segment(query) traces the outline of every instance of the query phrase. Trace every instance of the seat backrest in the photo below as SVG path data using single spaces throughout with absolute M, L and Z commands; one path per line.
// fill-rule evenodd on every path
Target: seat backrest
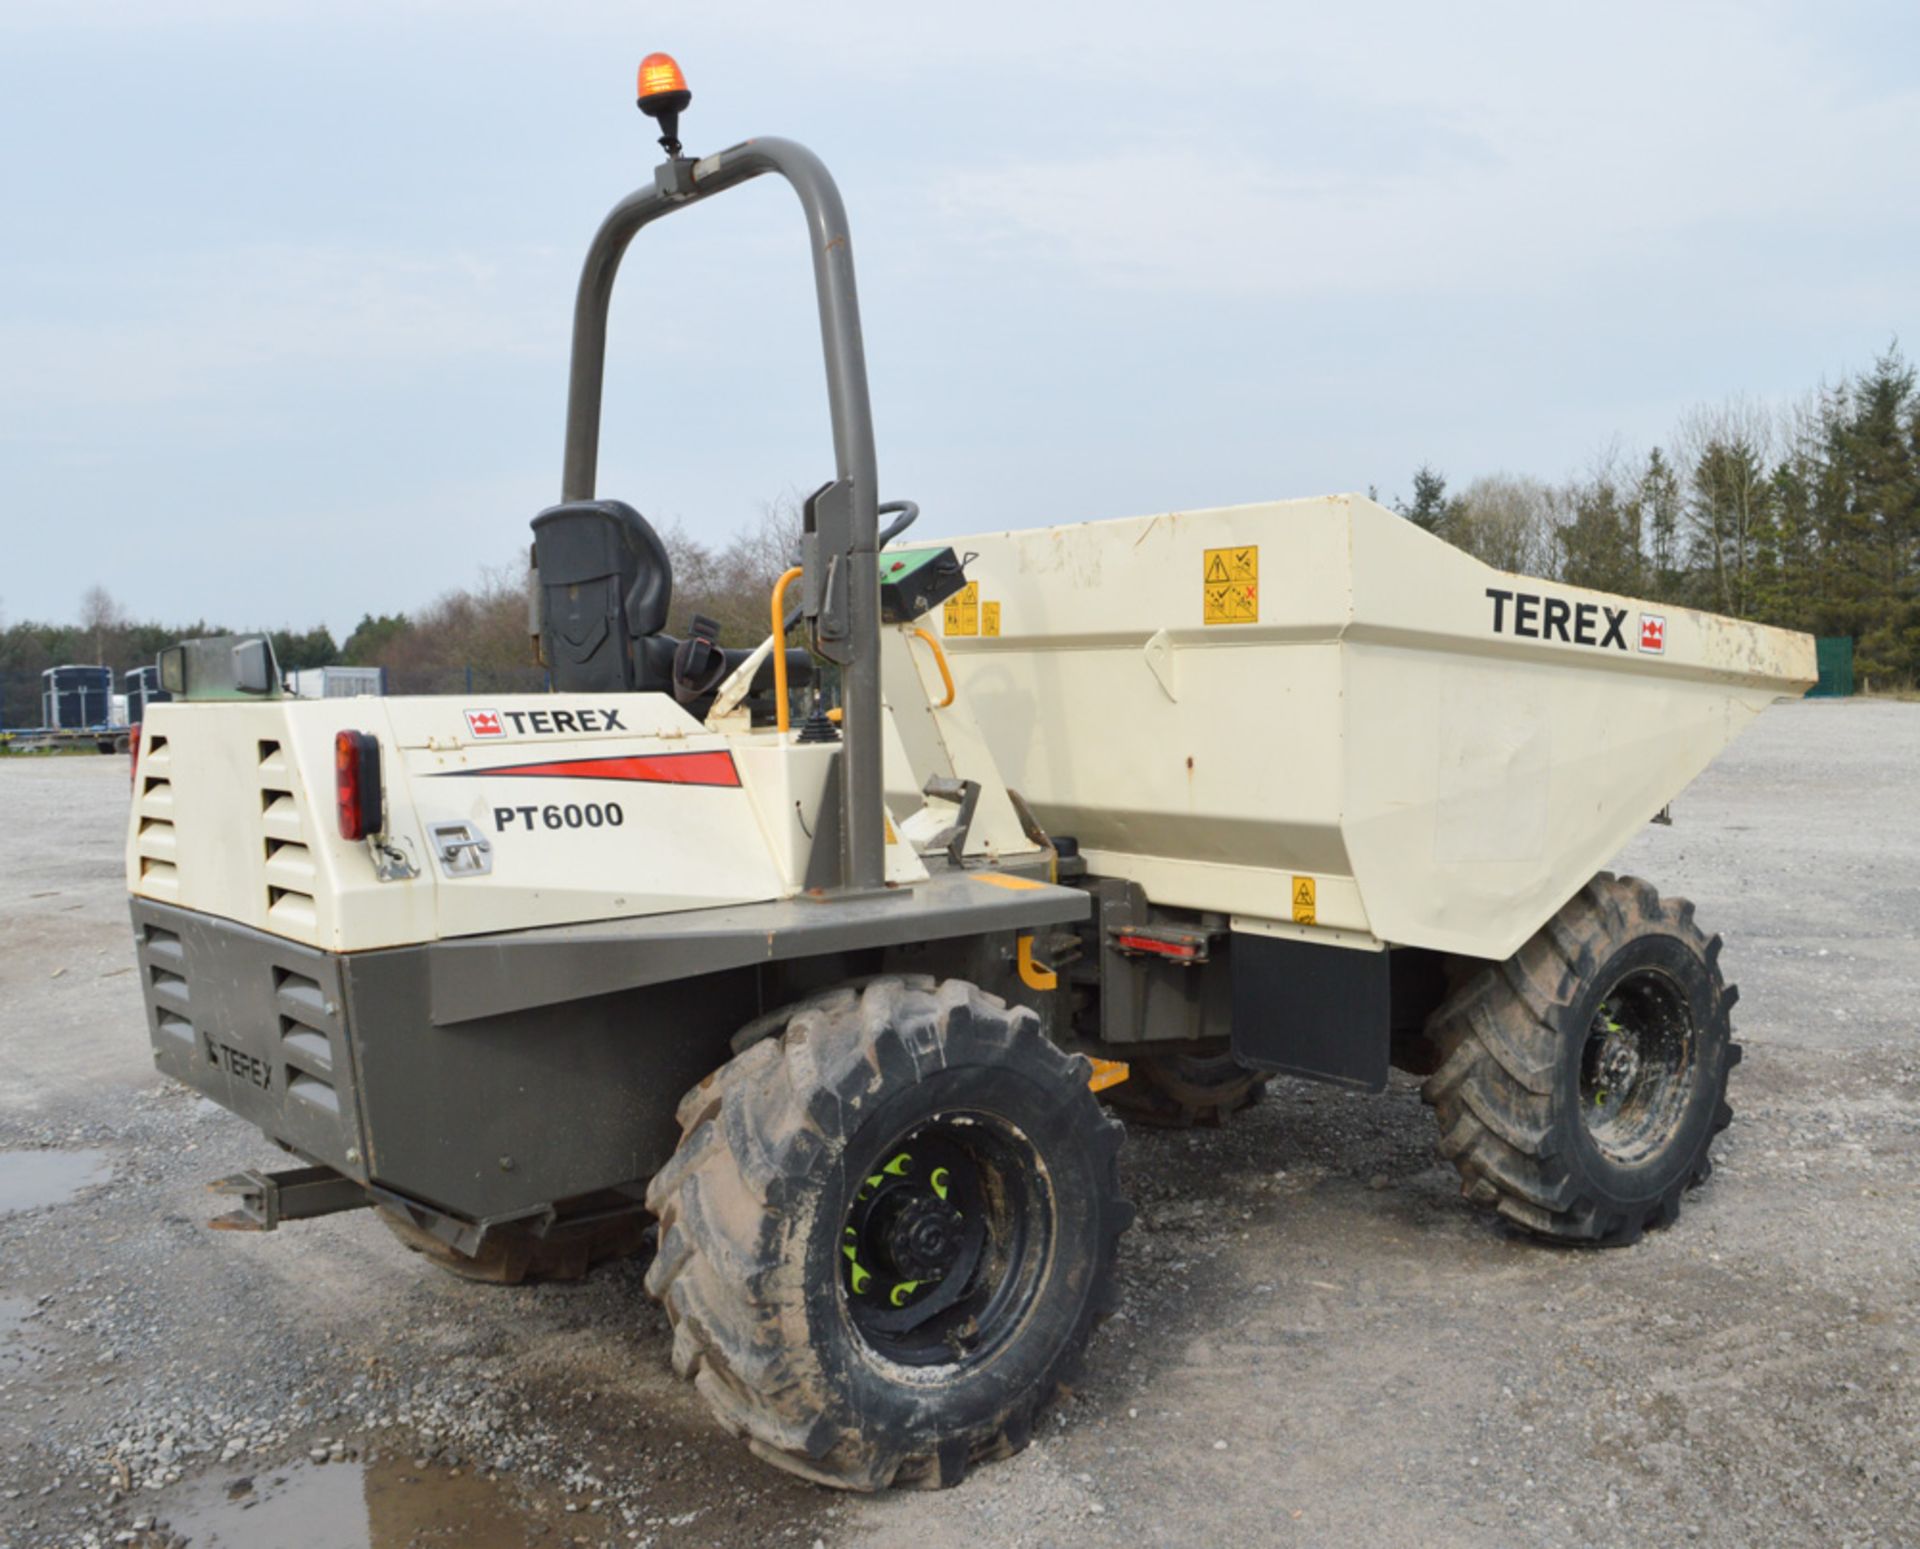
M 672 566 L 659 535 L 633 507 L 616 500 L 574 501 L 548 508 L 533 518 L 535 603 L 543 658 L 553 673 L 553 687 L 561 691 L 627 691 L 637 686 L 635 641 L 659 634 L 666 622 L 672 598 Z

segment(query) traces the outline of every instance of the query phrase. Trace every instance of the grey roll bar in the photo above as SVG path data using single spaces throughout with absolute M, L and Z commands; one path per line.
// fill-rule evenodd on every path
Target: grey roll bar
M 561 501 L 594 499 L 609 305 L 613 285 L 627 247 L 641 228 L 662 216 L 768 172 L 784 177 L 800 200 L 811 244 L 831 417 L 836 480 L 809 502 L 809 527 L 803 551 L 805 609 L 822 653 L 842 664 L 844 744 L 840 756 L 840 890 L 865 892 L 883 889 L 885 869 L 877 557 L 877 471 L 874 437 L 847 217 L 839 192 L 822 162 L 802 145 L 779 138 L 749 140 L 702 159 L 674 158 L 656 167 L 653 187 L 639 189 L 611 209 L 591 243 L 581 274 L 575 305 Z

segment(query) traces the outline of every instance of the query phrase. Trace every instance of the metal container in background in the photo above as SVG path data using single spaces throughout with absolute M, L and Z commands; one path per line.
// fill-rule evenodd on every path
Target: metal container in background
M 110 717 L 113 680 L 112 669 L 102 666 L 64 665 L 46 669 L 42 675 L 42 726 L 49 729 L 80 729 L 106 725 Z
M 382 667 L 331 666 L 291 670 L 285 674 L 288 691 L 297 698 L 335 698 L 386 695 L 386 670 Z
M 1851 697 L 1855 692 L 1854 665 L 1854 642 L 1850 636 L 1826 636 L 1816 641 L 1818 681 L 1807 697 Z
M 173 695 L 160 685 L 158 666 L 148 665 L 126 671 L 123 682 L 128 703 L 128 724 L 137 727 L 142 723 L 147 705 L 169 701 Z

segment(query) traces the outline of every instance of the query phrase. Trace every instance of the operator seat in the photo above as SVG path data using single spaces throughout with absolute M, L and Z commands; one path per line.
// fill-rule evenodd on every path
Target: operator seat
M 663 675 L 657 654 L 642 645 L 663 632 L 672 600 L 672 567 L 665 546 L 652 526 L 631 506 L 619 500 L 587 500 L 556 504 L 533 517 L 533 599 L 536 632 L 556 690 L 564 692 L 657 691 L 671 687 L 671 652 Z
M 670 692 L 697 717 L 704 718 L 724 677 L 740 666 L 752 652 L 719 647 L 717 624 L 696 614 L 690 638 L 684 642 L 664 633 L 672 601 L 672 566 L 663 542 L 649 523 L 632 506 L 617 500 L 587 500 L 556 504 L 533 517 L 532 625 L 556 692 Z M 805 650 L 786 652 L 789 684 L 796 689 L 812 685 L 813 660 Z M 754 676 L 749 693 L 765 698 L 773 687 L 773 663 L 769 657 Z

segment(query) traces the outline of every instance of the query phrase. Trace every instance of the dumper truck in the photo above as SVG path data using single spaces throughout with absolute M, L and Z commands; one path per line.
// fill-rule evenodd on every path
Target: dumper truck
M 694 159 L 677 138 L 690 93 L 671 58 L 648 56 L 639 94 L 667 152 L 650 181 L 611 210 L 589 247 L 575 303 L 560 499 L 532 519 L 532 628 L 551 694 L 289 699 L 265 639 L 183 641 L 156 664 L 166 692 L 143 716 L 125 860 L 149 1035 L 158 1068 L 257 1127 L 299 1165 L 219 1180 L 239 1229 L 365 1207 L 442 1267 L 509 1284 L 651 1250 L 645 1284 L 673 1325 L 672 1360 L 728 1429 L 769 1462 L 831 1487 L 942 1486 L 1023 1447 L 1116 1299 L 1115 1263 L 1131 1216 L 1118 1163 L 1125 1123 L 1221 1122 L 1277 1073 L 1377 1092 L 1395 1068 L 1416 1073 L 1467 1195 L 1524 1236 L 1614 1246 L 1673 1221 L 1728 1119 L 1734 991 L 1692 904 L 1602 869 L 1769 702 L 1814 680 L 1806 637 L 1493 570 L 1356 495 L 904 543 L 914 505 L 881 499 L 847 212 L 822 162 L 795 142 L 758 138 Z M 595 484 L 608 306 L 625 251 L 644 228 L 764 175 L 794 191 L 817 288 L 833 471 L 806 502 L 799 553 L 768 599 L 766 638 L 728 645 L 706 619 L 670 638 L 673 566 L 655 528 Z

